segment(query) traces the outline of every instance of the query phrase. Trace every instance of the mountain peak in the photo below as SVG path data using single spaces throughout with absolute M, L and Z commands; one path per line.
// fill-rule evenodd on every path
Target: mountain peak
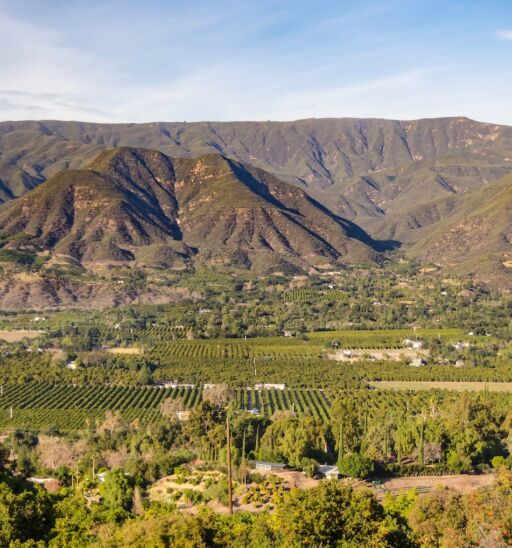
M 325 267 L 357 260 L 373 260 L 377 255 L 372 248 L 373 241 L 362 230 L 351 232 L 350 225 L 309 198 L 303 191 L 260 170 L 217 154 L 210 154 L 195 158 L 170 158 L 158 151 L 132 147 L 104 150 L 84 170 L 69 170 L 56 174 L 34 190 L 0 209 L 0 234 L 7 248 L 49 252 L 54 256 L 69 256 L 91 269 L 107 263 L 124 263 L 139 266 L 183 268 L 197 262 L 234 268 L 242 267 L 263 271 L 284 267 L 297 269 Z

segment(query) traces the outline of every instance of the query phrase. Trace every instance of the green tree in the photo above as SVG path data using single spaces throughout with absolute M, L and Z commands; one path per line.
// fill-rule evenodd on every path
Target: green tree
M 127 511 L 131 509 L 133 497 L 133 489 L 130 481 L 122 468 L 117 470 L 105 472 L 104 480 L 100 485 L 100 494 L 102 498 L 104 506 L 114 514 L 122 514 L 123 511 Z
M 338 460 L 338 470 L 342 475 L 354 478 L 366 478 L 374 472 L 374 463 L 371 459 L 356 453 L 345 455 Z
M 14 490 L 6 482 L 0 482 L 0 546 L 8 546 L 14 541 L 43 540 L 48 537 L 53 521 L 53 516 L 51 499 L 44 489 L 38 486 L 31 487 L 22 485 L 20 489 Z
M 369 491 L 354 491 L 350 487 L 333 482 L 327 481 L 310 490 L 295 490 L 280 502 L 270 520 L 272 527 L 284 537 L 283 546 L 370 546 L 376 547 L 409 546 L 410 542 L 406 531 L 386 515 L 383 508 Z

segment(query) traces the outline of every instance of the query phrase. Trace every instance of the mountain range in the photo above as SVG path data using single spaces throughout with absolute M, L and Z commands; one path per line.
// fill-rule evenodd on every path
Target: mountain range
M 52 260 L 72 260 L 89 269 L 112 262 L 179 269 L 199 263 L 260 271 L 325 268 L 364 261 L 381 261 L 384 249 L 401 246 L 401 253 L 448 271 L 472 275 L 491 283 L 510 286 L 510 206 L 512 162 L 512 127 L 477 122 L 463 117 L 406 121 L 370 119 L 318 119 L 283 122 L 101 124 L 49 121 L 0 123 L 0 201 L 0 236 L 6 249 L 52 254 Z
M 0 236 L 4 250 L 36 254 L 50 253 L 54 260 L 73 261 L 92 271 L 99 266 L 124 264 L 142 267 L 183 269 L 192 264 L 236 268 L 250 268 L 259 272 L 282 270 L 330 269 L 355 261 L 377 261 L 379 244 L 353 223 L 335 215 L 302 190 L 259 169 L 229 159 L 219 154 L 211 154 L 194 158 L 171 158 L 158 151 L 131 147 L 121 147 L 104 151 L 84 169 L 66 170 L 58 173 L 23 196 L 4 205 L 0 212 Z

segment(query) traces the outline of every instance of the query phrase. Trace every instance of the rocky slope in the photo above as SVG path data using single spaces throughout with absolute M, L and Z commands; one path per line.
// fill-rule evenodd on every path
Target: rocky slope
M 432 263 L 458 273 L 475 277 L 503 287 L 510 287 L 512 282 L 512 176 L 510 175 L 486 187 L 458 197 L 449 204 L 445 203 L 437 207 L 444 207 L 448 214 L 435 222 L 427 230 L 423 229 L 417 242 L 410 248 L 409 253 L 413 256 L 419 257 L 424 263 Z

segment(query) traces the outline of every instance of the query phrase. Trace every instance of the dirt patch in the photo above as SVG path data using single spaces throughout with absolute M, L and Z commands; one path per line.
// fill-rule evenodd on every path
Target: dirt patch
M 424 350 L 418 350 L 405 348 L 403 349 L 380 349 L 376 350 L 366 349 L 359 349 L 341 350 L 329 356 L 331 359 L 342 362 L 350 362 L 365 359 L 377 360 L 394 361 L 412 360 L 419 359 L 424 359 L 428 357 L 428 352 Z
M 107 349 L 107 352 L 112 354 L 127 355 L 139 355 L 143 354 L 142 349 L 135 347 L 129 347 L 125 348 L 111 348 Z
M 442 389 L 459 392 L 468 391 L 478 392 L 486 390 L 494 392 L 512 392 L 512 382 L 463 382 L 449 381 L 445 382 L 441 381 L 371 381 L 367 383 L 372 387 L 383 390 L 425 390 Z
M 34 330 L 14 330 L 10 331 L 4 330 L 0 330 L 0 339 L 12 343 L 21 341 L 26 338 L 33 339 L 38 337 L 44 334 L 44 331 Z
M 418 489 L 421 494 L 429 492 L 438 487 L 444 487 L 462 493 L 469 493 L 478 489 L 492 484 L 494 480 L 494 474 L 470 475 L 427 476 L 411 477 L 389 478 L 382 478 L 380 486 L 374 488 L 379 495 L 383 496 L 384 492 L 388 491 L 395 494 L 401 491 L 413 489 Z

